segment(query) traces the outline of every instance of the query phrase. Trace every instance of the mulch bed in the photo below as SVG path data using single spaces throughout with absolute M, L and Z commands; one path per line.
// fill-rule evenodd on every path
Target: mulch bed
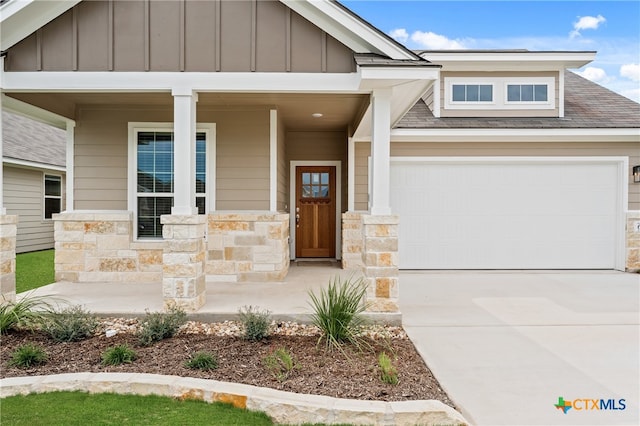
M 123 332 L 107 338 L 103 332 L 80 342 L 57 343 L 41 332 L 15 331 L 1 337 L 0 354 L 0 378 L 78 372 L 126 372 L 174 375 L 240 383 L 306 394 L 312 394 L 351 399 L 392 401 L 435 399 L 455 408 L 408 338 L 393 338 L 366 339 L 372 349 L 361 351 L 350 349 L 329 352 L 317 344 L 319 336 L 299 335 L 275 335 L 258 342 L 247 341 L 236 335 L 211 335 L 199 333 L 182 333 L 146 347 L 139 346 L 135 334 Z M 15 348 L 28 343 L 34 343 L 42 347 L 48 355 L 47 364 L 27 369 L 9 367 L 8 362 Z M 286 380 L 280 381 L 266 369 L 263 359 L 278 348 L 285 348 L 292 354 L 297 366 Z M 102 354 L 106 349 L 123 343 L 135 350 L 138 357 L 133 363 L 116 366 L 102 366 L 101 361 Z M 186 368 L 184 364 L 195 351 L 208 351 L 217 354 L 220 367 L 212 371 L 203 371 Z M 395 385 L 382 383 L 376 356 L 383 351 L 390 355 L 398 371 L 399 384 Z

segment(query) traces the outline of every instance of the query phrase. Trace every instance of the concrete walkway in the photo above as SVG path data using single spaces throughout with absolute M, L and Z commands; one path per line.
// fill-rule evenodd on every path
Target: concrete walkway
M 639 307 L 640 275 L 608 271 L 591 272 L 459 272 L 401 273 L 401 304 L 405 329 L 441 384 L 471 423 L 482 425 L 640 425 L 639 404 L 640 374 Z M 625 410 L 592 410 L 592 402 L 579 402 L 565 414 L 554 407 L 560 396 L 566 401 L 581 399 L 614 399 L 616 408 L 621 408 L 619 400 L 624 398 Z

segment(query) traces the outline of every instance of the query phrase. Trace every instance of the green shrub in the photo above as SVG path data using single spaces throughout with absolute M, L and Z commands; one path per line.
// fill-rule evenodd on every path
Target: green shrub
M 385 352 L 381 352 L 378 357 L 378 365 L 380 372 L 380 377 L 383 382 L 388 384 L 395 385 L 398 383 L 398 379 L 397 370 L 395 366 L 393 366 L 391 359 Z
M 257 341 L 262 339 L 268 337 L 271 320 L 271 313 L 267 310 L 260 310 L 258 307 L 246 306 L 238 310 L 239 319 L 243 326 L 244 330 L 244 339 L 252 341 Z
M 200 351 L 192 354 L 189 360 L 185 362 L 185 366 L 192 369 L 197 369 L 205 371 L 214 370 L 218 368 L 218 360 L 217 356 L 213 353 L 204 351 Z
M 175 335 L 181 326 L 185 324 L 187 320 L 186 312 L 177 306 L 173 306 L 166 312 L 161 312 L 147 313 L 145 317 L 141 322 L 141 326 L 137 334 L 139 344 L 143 346 L 147 346 L 155 342 Z
M 19 347 L 13 352 L 8 365 L 20 368 L 29 368 L 36 365 L 44 364 L 47 359 L 47 355 L 42 348 L 33 344 L 27 344 Z
M 102 355 L 102 365 L 110 365 L 114 366 L 119 365 L 126 363 L 132 363 L 137 357 L 136 352 L 125 344 L 108 348 Z
M 97 317 L 84 309 L 81 306 L 77 305 L 56 312 L 52 312 L 47 315 L 42 328 L 50 337 L 56 341 L 61 342 L 78 341 L 93 336 L 99 323 Z
M 320 329 L 322 333 L 319 342 L 324 339 L 327 349 L 339 348 L 342 343 L 348 342 L 360 347 L 364 342 L 359 336 L 360 330 L 365 321 L 362 315 L 366 308 L 364 301 L 366 290 L 366 284 L 362 278 L 353 281 L 352 278 L 343 281 L 337 276 L 329 284 L 327 288 L 320 291 L 320 295 L 316 296 L 313 292 L 309 292 L 313 313 L 311 317 L 312 323 Z
M 4 301 L 0 301 L 0 335 L 5 334 L 12 330 L 22 327 L 33 327 L 41 324 L 46 315 L 53 310 L 52 305 L 43 297 L 38 297 L 24 296 L 21 300 L 16 302 Z
M 278 348 L 263 359 L 263 363 L 265 367 L 277 380 L 281 382 L 285 381 L 296 367 L 295 361 L 292 355 L 284 348 Z

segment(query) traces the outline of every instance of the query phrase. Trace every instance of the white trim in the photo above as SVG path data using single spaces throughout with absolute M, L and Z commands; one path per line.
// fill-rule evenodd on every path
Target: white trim
M 464 129 L 445 129 L 424 128 L 420 129 L 392 129 L 391 134 L 392 142 L 640 142 L 640 128 L 604 128 L 582 129 L 480 129 L 476 128 Z M 368 141 L 368 139 L 362 139 L 359 141 Z
M 171 211 L 171 215 L 193 215 L 197 214 L 195 198 L 195 162 L 196 158 L 195 147 L 196 121 L 196 111 L 197 93 L 189 90 L 174 90 L 172 92 L 174 103 L 173 141 L 174 145 L 174 196 L 174 202 Z
M 4 205 L 4 160 L 3 149 L 4 144 L 3 135 L 4 134 L 2 121 L 3 102 L 6 96 L 2 95 L 0 97 L 0 156 L 3 160 L 0 164 L 0 215 L 6 215 L 6 209 Z M 2 80 L 2 75 L 4 67 L 4 57 L 0 57 L 0 89 L 2 86 L 1 84 Z
M 62 185 L 63 178 L 62 174 L 48 173 L 46 171 L 42 171 L 42 198 L 41 221 L 51 221 L 52 218 L 45 218 L 46 210 L 46 200 L 47 198 L 59 200 L 59 211 L 54 213 L 59 213 L 63 211 L 64 207 L 62 203 L 64 197 L 63 184 Z M 46 195 L 46 176 L 56 177 L 60 179 L 60 195 L 58 196 Z
M 46 79 L 41 72 L 3 72 L 3 88 L 5 92 L 55 91 L 70 92 L 90 92 L 95 91 L 150 92 L 167 91 L 180 89 L 201 92 L 244 92 L 287 93 L 298 92 L 321 93 L 360 93 L 361 77 L 359 73 L 253 73 L 239 72 L 235 73 L 177 72 L 75 72 L 46 72 Z
M 341 177 L 342 161 L 323 161 L 301 160 L 295 161 L 290 161 L 290 243 L 290 259 L 295 261 L 296 245 L 296 192 L 296 167 L 301 166 L 334 166 L 336 170 L 336 236 L 335 246 L 336 259 L 341 259 L 341 228 L 342 222 L 341 218 L 342 204 L 342 179 Z
M 558 92 L 559 96 L 558 97 L 558 109 L 559 113 L 558 114 L 559 118 L 565 118 L 565 74 L 563 70 L 559 70 L 559 75 L 558 86 L 559 84 Z
M 61 172 L 66 174 L 66 170 L 64 166 L 59 166 L 43 163 L 32 161 L 11 158 L 9 157 L 4 157 L 2 161 L 4 164 L 18 167 L 27 169 L 48 170 L 55 172 Z
M 75 125 L 75 121 L 66 117 L 54 113 L 11 97 L 3 93 L 1 96 L 3 109 L 55 127 L 63 130 L 67 130 L 67 126 L 70 122 Z M 0 76 L 7 73 L 0 72 Z
M 433 112 L 434 118 L 441 118 L 441 82 L 440 77 L 434 81 L 433 88 Z
M 448 164 L 472 163 L 495 164 L 532 164 L 555 163 L 565 164 L 570 163 L 593 164 L 617 164 L 618 178 L 618 190 L 616 204 L 615 255 L 614 268 L 621 271 L 625 271 L 626 255 L 625 227 L 626 219 L 626 213 L 628 206 L 628 157 L 614 156 L 595 156 L 547 157 L 525 156 L 497 157 L 489 156 L 483 157 L 391 157 L 391 163 Z
M 75 132 L 74 134 L 75 126 L 75 121 L 67 121 L 66 132 L 66 153 L 65 151 L 66 159 L 65 165 L 66 175 L 66 204 L 65 209 L 68 213 L 74 210 L 74 179 L 75 149 Z
M 372 215 L 387 215 L 391 214 L 390 202 L 390 151 L 391 89 L 375 89 L 371 98 L 372 129 L 371 133 L 372 181 L 372 186 L 370 190 L 371 212 Z
M 127 210 L 133 213 L 133 217 L 134 241 L 147 241 L 150 239 L 138 239 L 137 234 L 137 164 L 136 133 L 142 131 L 174 131 L 173 122 L 128 122 L 128 150 L 127 173 L 128 181 Z M 208 209 L 205 214 L 215 210 L 216 202 L 215 196 L 216 192 L 216 123 L 196 123 L 196 133 L 202 132 L 206 133 L 207 149 L 206 159 L 207 163 L 206 201 L 206 205 Z M 195 168 L 193 177 L 195 181 Z M 176 193 L 171 193 L 173 197 Z
M 278 130 L 277 126 L 278 122 L 277 114 L 277 110 L 273 109 L 270 112 L 270 155 L 270 201 L 269 206 L 271 212 L 277 211 L 277 193 L 278 179 L 277 181 L 278 161 L 277 153 L 278 145 Z
M 413 54 L 380 33 L 356 16 L 346 11 L 341 7 L 330 0 L 315 0 L 311 1 L 289 0 L 280 0 L 284 4 L 356 52 L 372 52 L 388 56 L 394 59 L 416 59 Z
M 550 71 L 563 70 L 567 68 L 579 68 L 593 61 L 597 52 L 593 51 L 540 51 L 536 52 L 530 51 L 428 51 L 420 54 L 420 56 L 434 63 L 442 65 L 444 71 L 522 71 L 524 66 L 528 71 Z
M 353 137 L 348 137 L 348 152 L 347 156 L 348 166 L 347 164 L 348 170 L 347 178 L 348 180 L 348 203 L 347 207 L 348 211 L 355 211 L 355 142 Z

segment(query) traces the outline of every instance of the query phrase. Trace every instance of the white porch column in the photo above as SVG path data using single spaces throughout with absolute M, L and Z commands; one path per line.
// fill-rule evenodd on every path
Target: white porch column
M 67 120 L 66 127 L 66 177 L 65 175 L 66 183 L 66 205 L 65 209 L 68 213 L 74 210 L 74 137 L 75 121 Z
M 3 120 L 2 118 L 3 114 L 2 101 L 3 96 L 0 96 L 0 215 L 6 215 L 6 209 L 4 206 L 3 178 L 3 135 L 2 124 Z M 0 73 L 3 72 L 4 66 L 4 57 L 0 57 Z
M 190 89 L 173 89 L 172 94 L 174 98 L 174 205 L 171 210 L 172 215 L 193 215 L 197 214 L 195 199 L 195 162 L 196 154 L 195 144 L 196 122 L 196 110 L 197 94 Z
M 352 136 L 348 136 L 348 153 L 347 157 L 348 165 L 348 171 L 347 175 L 348 183 L 348 206 L 347 210 L 351 212 L 355 210 L 355 142 Z
M 371 199 L 371 215 L 387 215 L 391 214 L 390 203 L 390 142 L 391 110 L 390 103 L 392 88 L 373 89 L 372 100 L 372 125 L 371 146 L 372 168 L 371 174 L 372 178 Z

